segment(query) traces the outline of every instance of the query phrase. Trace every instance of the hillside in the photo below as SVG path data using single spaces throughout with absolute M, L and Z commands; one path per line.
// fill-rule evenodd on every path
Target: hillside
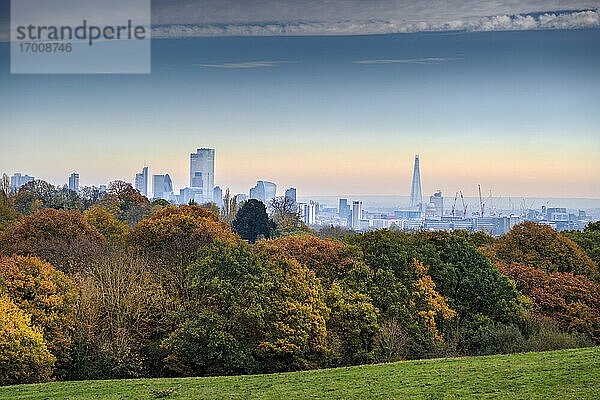
M 153 390 L 177 389 L 176 393 L 165 397 L 180 399 L 319 399 L 415 398 L 436 399 L 494 398 L 511 399 L 543 399 L 559 397 L 563 399 L 600 399 L 600 347 L 548 352 L 416 361 L 280 374 L 205 378 L 153 379 L 70 382 L 15 386 L 0 388 L 0 399 L 150 399 L 159 397 Z

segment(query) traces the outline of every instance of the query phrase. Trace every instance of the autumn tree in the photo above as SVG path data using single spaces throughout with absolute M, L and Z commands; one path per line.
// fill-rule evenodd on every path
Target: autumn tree
M 50 380 L 54 364 L 54 358 L 47 348 L 40 329 L 32 327 L 29 315 L 14 304 L 7 295 L 0 295 L 0 385 L 10 385 L 43 382 Z
M 177 301 L 166 289 L 160 275 L 155 274 L 152 267 L 145 258 L 125 250 L 116 248 L 74 278 L 79 292 L 77 307 L 72 359 L 69 379 L 88 379 L 162 376 L 166 373 L 162 363 L 165 353 L 160 347 L 160 340 L 174 329 L 174 322 L 170 315 L 177 310 Z
M 225 194 L 223 198 L 223 207 L 221 208 L 220 215 L 221 220 L 230 224 L 234 221 L 236 215 L 238 210 L 237 196 L 230 196 L 230 190 L 227 188 Z
M 124 222 L 130 227 L 134 226 L 151 213 L 152 207 L 149 200 L 129 184 L 122 181 L 112 181 L 109 184 L 106 194 L 102 196 L 96 204 L 98 206 L 113 214 L 117 220 Z
M 547 273 L 556 272 L 570 272 L 580 275 L 584 275 L 593 280 L 598 280 L 598 267 L 588 255 L 575 243 L 567 237 L 548 226 L 531 222 L 525 222 L 512 228 L 508 234 L 502 236 L 491 246 L 486 250 L 486 254 L 495 262 L 500 262 L 506 264 L 516 263 L 540 269 Z
M 59 271 L 55 270 L 51 265 L 36 258 L 19 256 L 0 258 L 0 275 L 6 293 L 19 308 L 30 315 L 32 325 L 41 331 L 45 342 L 49 350 L 56 359 L 57 377 L 64 377 L 69 364 L 70 358 L 71 339 L 73 332 L 76 297 L 76 293 L 72 281 Z
M 373 305 L 370 297 L 366 294 L 367 290 L 364 281 L 369 279 L 368 267 L 364 263 L 357 248 L 329 240 L 324 240 L 311 236 L 289 236 L 275 239 L 258 241 L 253 247 L 255 252 L 267 257 L 273 262 L 284 260 L 292 260 L 309 269 L 319 278 L 325 294 L 325 302 L 330 311 L 326 320 L 328 347 L 331 351 L 329 357 L 331 365 L 350 365 L 373 361 L 373 339 L 378 329 L 379 310 Z
M 149 256 L 156 262 L 164 266 L 175 265 L 187 266 L 191 261 L 195 260 L 204 248 L 219 240 L 224 241 L 235 241 L 239 240 L 226 223 L 220 221 L 216 214 L 202 207 L 185 205 L 177 207 L 170 206 L 145 219 L 133 228 L 128 235 L 128 242 Z
M 18 254 L 23 255 L 33 255 L 49 262 L 63 272 L 73 272 L 85 266 L 92 258 L 96 257 L 102 252 L 105 245 L 105 239 L 87 221 L 84 215 L 80 211 L 58 210 L 47 208 L 39 211 L 32 215 L 26 216 L 0 234 L 0 241 L 2 253 L 6 255 Z
M 424 327 L 431 340 L 438 343 L 443 342 L 443 333 L 439 332 L 437 327 L 440 320 L 448 320 L 456 316 L 456 312 L 450 308 L 445 298 L 440 295 L 436 290 L 435 284 L 428 273 L 428 268 L 414 258 L 412 266 L 414 267 L 415 280 L 411 287 L 412 291 L 411 293 L 410 308 L 414 310 L 414 314 L 419 323 Z
M 94 207 L 84 212 L 89 224 L 95 228 L 109 243 L 118 243 L 123 239 L 129 230 L 127 224 L 116 219 L 113 214 L 110 213 L 104 209 L 99 207 Z
M 326 321 L 330 311 L 324 300 L 324 293 L 319 281 L 313 272 L 294 261 L 274 260 L 270 262 L 269 273 L 273 284 L 269 299 L 270 306 L 265 316 L 265 329 L 264 336 L 257 348 L 257 357 L 265 372 L 288 371 L 319 368 L 326 365 L 330 350 L 327 346 L 327 338 Z
M 499 263 L 498 267 L 503 273 L 515 281 L 518 289 L 531 299 L 534 312 L 551 318 L 557 322 L 562 329 L 584 333 L 600 344 L 600 286 L 583 275 L 576 275 L 570 272 L 554 272 L 548 273 L 535 267 L 519 264 L 503 264 Z
M 6 204 L 0 204 L 0 232 L 7 230 L 8 226 L 17 221 L 22 217 L 22 215 Z

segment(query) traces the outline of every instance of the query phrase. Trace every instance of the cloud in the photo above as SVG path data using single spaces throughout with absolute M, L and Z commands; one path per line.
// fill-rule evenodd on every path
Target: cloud
M 196 66 L 212 68 L 233 69 L 246 69 L 255 68 L 276 67 L 282 64 L 287 63 L 291 63 L 288 61 L 253 61 L 249 62 L 230 63 L 210 64 L 193 64 Z
M 465 31 L 493 31 L 600 28 L 600 0 L 502 0 L 367 0 L 177 0 L 152 0 L 153 38 L 168 38 L 226 36 L 264 36 L 357 35 L 426 32 Z M 8 40 L 8 18 L 2 19 L 0 14 L 0 40 Z
M 419 64 L 423 65 L 434 64 L 438 64 L 443 62 L 459 60 L 461 59 L 457 58 L 451 58 L 429 57 L 424 58 L 420 58 L 398 59 L 391 59 L 369 60 L 363 60 L 353 61 L 353 63 L 358 64 Z
M 430 32 L 467 31 L 473 32 L 484 31 L 542 30 L 555 29 L 572 29 L 595 28 L 600 27 L 600 13 L 596 10 L 549 12 L 516 15 L 500 15 L 438 21 L 373 20 L 359 21 L 267 23 L 257 23 L 162 25 L 153 27 L 153 37 L 161 38 L 220 36 L 291 36 L 380 34 Z

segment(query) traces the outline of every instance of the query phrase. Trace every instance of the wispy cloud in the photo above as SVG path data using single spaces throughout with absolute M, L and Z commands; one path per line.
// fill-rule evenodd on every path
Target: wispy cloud
M 231 69 L 239 69 L 262 68 L 267 68 L 276 67 L 282 64 L 292 63 L 289 61 L 252 61 L 248 62 L 230 63 L 206 64 L 193 64 L 196 66 L 212 68 Z
M 460 60 L 460 58 L 452 58 L 430 57 L 426 57 L 424 58 L 418 58 L 396 59 L 385 59 L 367 60 L 363 60 L 353 61 L 353 63 L 358 64 L 419 64 L 423 65 L 434 64 L 438 64 L 444 62 L 451 61 Z

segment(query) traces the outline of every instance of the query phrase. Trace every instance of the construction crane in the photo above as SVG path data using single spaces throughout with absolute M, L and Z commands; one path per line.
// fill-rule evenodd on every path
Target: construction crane
M 454 219 L 455 215 L 455 208 L 457 200 L 458 195 L 458 191 L 457 193 L 456 191 L 454 201 L 452 208 L 452 216 Z
M 479 193 L 479 198 L 480 202 L 481 212 L 480 216 L 482 217 L 484 216 L 484 212 L 485 204 L 483 203 L 481 191 L 481 186 L 479 183 L 478 187 Z
M 461 200 L 463 205 L 463 218 L 466 218 L 467 210 L 467 205 L 465 204 L 464 197 L 462 191 L 460 191 Z

